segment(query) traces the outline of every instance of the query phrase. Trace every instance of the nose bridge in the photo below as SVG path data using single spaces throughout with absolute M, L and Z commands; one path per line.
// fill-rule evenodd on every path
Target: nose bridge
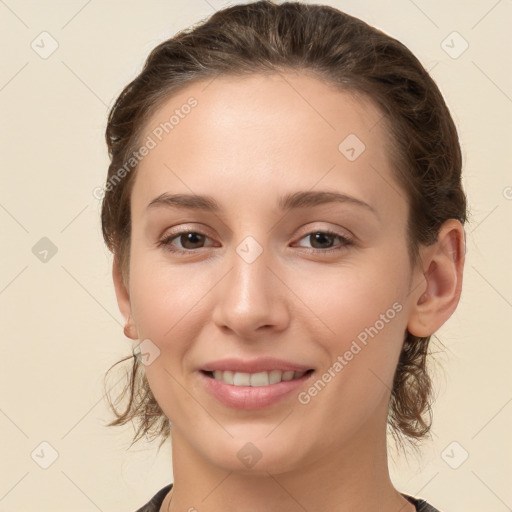
M 237 332 L 241 336 L 249 336 L 262 326 L 271 326 L 282 328 L 286 320 L 286 308 L 283 302 L 282 289 L 279 285 L 279 281 L 271 270 L 274 258 L 265 242 L 260 243 L 254 236 L 246 236 L 238 245 L 234 246 L 233 251 L 228 259 L 229 271 L 219 291 L 214 314 L 214 320 L 220 326 L 226 326 Z

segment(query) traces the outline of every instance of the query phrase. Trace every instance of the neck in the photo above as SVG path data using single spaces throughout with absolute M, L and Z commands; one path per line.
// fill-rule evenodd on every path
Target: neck
M 173 425 L 172 434 L 172 448 L 174 483 L 171 510 L 185 510 L 207 512 L 259 512 L 263 510 L 279 510 L 283 512 L 318 512 L 328 510 L 339 512 L 358 512 L 378 510 L 382 512 L 411 512 L 416 509 L 393 486 L 388 472 L 386 441 L 386 423 L 378 425 L 367 424 L 342 445 L 326 439 L 326 449 L 315 459 L 311 453 L 300 463 L 280 471 L 273 467 L 263 464 L 263 458 L 250 470 L 240 471 L 239 467 L 220 467 L 200 453 L 188 441 L 186 435 Z

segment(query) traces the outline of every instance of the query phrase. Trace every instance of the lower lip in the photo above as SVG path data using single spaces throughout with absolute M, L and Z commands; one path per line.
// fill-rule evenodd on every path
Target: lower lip
M 310 379 L 314 372 L 310 372 L 299 378 L 265 386 L 239 386 L 231 385 L 213 378 L 200 371 L 199 374 L 208 392 L 225 405 L 232 408 L 251 410 L 252 409 L 258 409 L 270 406 L 280 401 L 302 386 L 306 381 Z

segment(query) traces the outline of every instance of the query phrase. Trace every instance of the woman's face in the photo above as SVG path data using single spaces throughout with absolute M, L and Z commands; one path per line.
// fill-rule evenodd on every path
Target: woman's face
M 333 451 L 356 447 L 385 435 L 387 407 L 394 374 L 412 306 L 418 300 L 406 244 L 407 199 L 395 179 L 386 148 L 381 112 L 365 101 L 335 90 L 311 77 L 288 73 L 283 75 L 217 78 L 192 84 L 168 100 L 150 119 L 141 140 L 149 150 L 142 150 L 131 198 L 132 230 L 129 277 L 129 306 L 142 350 L 148 381 L 159 404 L 172 423 L 173 439 L 204 460 L 233 471 L 249 471 L 248 455 L 259 460 L 251 471 L 283 471 L 332 456 Z M 204 371 L 215 369 L 217 379 L 235 379 L 233 385 L 213 378 Z

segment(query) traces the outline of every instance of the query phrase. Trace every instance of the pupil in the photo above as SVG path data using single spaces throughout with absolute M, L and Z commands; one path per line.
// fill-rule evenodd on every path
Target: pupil
M 334 236 L 332 235 L 319 232 L 318 232 L 311 236 L 315 237 L 314 238 L 314 242 L 320 241 L 320 245 L 322 243 L 322 239 L 330 239 L 328 238 Z M 315 247 L 315 245 L 313 242 L 312 246 Z
M 192 245 L 197 244 L 201 244 L 202 239 L 202 235 L 197 233 L 188 233 L 182 236 L 186 237 L 185 238 L 185 243 L 184 245 L 182 241 L 182 245 L 185 247 L 190 248 L 192 247 L 187 247 L 186 244 L 190 242 Z M 198 238 L 198 240 L 193 241 L 195 240 L 193 239 Z

